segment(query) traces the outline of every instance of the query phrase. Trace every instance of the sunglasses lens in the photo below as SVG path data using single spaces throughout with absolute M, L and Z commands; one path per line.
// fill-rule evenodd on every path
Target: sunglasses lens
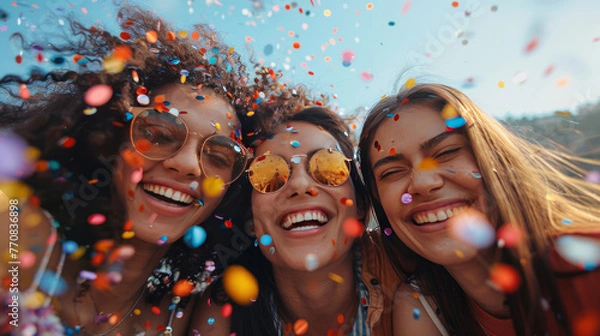
M 320 183 L 327 186 L 339 186 L 343 184 L 348 180 L 349 174 L 349 165 L 347 160 L 341 152 L 335 150 L 323 149 L 316 152 L 311 158 L 309 162 L 309 170 L 315 180 Z
M 290 171 L 287 162 L 281 157 L 277 155 L 264 155 L 255 159 L 248 170 L 248 177 L 254 189 L 262 193 L 266 193 L 276 191 L 280 189 L 284 186 L 288 179 Z
M 170 113 L 162 113 L 148 109 L 137 115 L 131 127 L 131 138 L 133 145 L 138 152 L 150 159 L 159 160 L 167 158 L 177 152 L 185 141 L 187 132 L 185 125 L 180 120 Z
M 202 148 L 201 163 L 204 173 L 208 176 L 218 176 L 226 183 L 233 181 L 239 177 L 245 169 L 247 160 L 247 152 L 245 148 L 232 139 L 224 136 L 212 136 L 205 141 Z

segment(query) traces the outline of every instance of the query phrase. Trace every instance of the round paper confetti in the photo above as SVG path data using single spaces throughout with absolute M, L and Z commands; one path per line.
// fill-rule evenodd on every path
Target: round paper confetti
M 307 270 L 310 271 L 316 270 L 319 266 L 319 264 L 317 256 L 314 254 L 310 253 L 306 255 L 305 260 L 305 265 Z
M 221 195 L 224 190 L 225 185 L 223 180 L 219 177 L 211 176 L 204 179 L 202 186 L 204 194 L 209 197 L 216 197 L 220 195 Z
M 303 335 L 307 333 L 309 326 L 308 321 L 307 321 L 304 319 L 299 319 L 294 323 L 293 328 L 295 335 Z
M 401 196 L 401 200 L 403 204 L 409 204 L 411 203 L 413 199 L 411 194 L 409 193 L 405 193 Z
M 516 291 L 520 285 L 521 280 L 519 275 L 517 271 L 511 266 L 507 264 L 499 263 L 491 267 L 490 272 L 490 278 L 491 282 L 495 285 L 501 290 L 506 293 L 512 293 Z
M 449 226 L 450 234 L 455 238 L 475 248 L 483 248 L 488 247 L 494 243 L 495 239 L 495 231 L 487 219 L 480 213 L 474 210 L 466 210 L 449 219 Z
M 223 275 L 223 285 L 226 292 L 232 300 L 241 305 L 248 305 L 255 301 L 259 292 L 258 283 L 256 279 L 248 270 L 241 266 L 237 265 L 233 265 L 226 269 Z
M 113 93 L 113 89 L 109 85 L 103 84 L 97 84 L 88 89 L 84 95 L 84 101 L 90 106 L 101 106 L 107 103 L 112 97 Z
M 356 219 L 352 218 L 347 218 L 343 223 L 343 229 L 346 234 L 351 237 L 355 238 L 360 237 L 363 233 L 365 228 L 364 227 L 362 223 Z
M 271 244 L 272 242 L 273 241 L 271 236 L 267 234 L 263 235 L 262 235 L 259 240 L 260 242 L 263 246 L 267 246 Z
M 205 229 L 199 226 L 193 226 L 187 230 L 184 236 L 184 243 L 191 248 L 196 248 L 200 246 L 205 242 L 207 235 Z

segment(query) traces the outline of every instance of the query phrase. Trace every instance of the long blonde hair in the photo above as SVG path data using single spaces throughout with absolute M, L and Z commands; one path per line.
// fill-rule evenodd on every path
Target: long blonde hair
M 541 295 L 539 289 L 540 269 L 548 271 L 547 258 L 541 267 L 530 262 L 532 257 L 545 255 L 554 237 L 561 234 L 600 227 L 600 186 L 583 180 L 586 171 L 578 165 L 589 164 L 600 166 L 600 162 L 547 148 L 512 133 L 501 123 L 485 113 L 462 92 L 443 84 L 419 84 L 409 89 L 403 89 L 396 95 L 385 98 L 372 108 L 365 121 L 360 138 L 359 147 L 362 171 L 371 196 L 379 222 L 384 226 L 390 226 L 379 201 L 369 154 L 376 130 L 392 111 L 399 111 L 405 106 L 425 105 L 440 111 L 449 104 L 467 123 L 459 130 L 467 136 L 475 157 L 491 203 L 493 212 L 489 214 L 499 220 L 498 224 L 511 223 L 526 233 L 524 242 L 515 250 L 510 252 L 513 266 L 517 268 L 523 277 L 523 284 L 518 294 L 529 296 L 529 301 L 519 300 L 518 309 L 530 321 L 535 320 L 530 308 L 539 305 Z M 420 258 L 405 248 L 387 247 L 388 253 L 399 253 L 410 258 Z M 403 275 L 411 272 L 397 265 Z M 392 259 L 398 259 L 397 255 L 391 255 Z M 524 264 L 520 260 L 528 260 Z

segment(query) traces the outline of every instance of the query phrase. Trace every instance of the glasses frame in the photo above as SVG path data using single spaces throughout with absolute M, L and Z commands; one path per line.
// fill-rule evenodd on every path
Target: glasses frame
M 291 164 L 294 157 L 303 157 L 307 158 L 305 168 L 307 172 L 315 182 L 322 186 L 329 187 L 338 187 L 343 185 L 351 178 L 352 166 L 353 159 L 346 157 L 344 153 L 340 150 L 336 148 L 321 148 L 309 154 L 296 154 L 291 156 L 289 160 L 287 160 L 282 156 L 278 154 L 274 154 L 270 153 L 261 155 L 254 158 L 245 171 L 248 176 L 248 179 L 253 189 L 262 194 L 269 194 L 278 192 L 284 188 L 291 177 L 293 172 Z M 262 191 L 257 189 L 252 182 L 250 177 L 248 173 L 250 172 L 252 166 L 256 160 L 262 157 L 266 157 L 269 156 L 277 156 L 281 158 L 287 164 L 289 171 L 289 175 L 282 186 L 278 189 L 273 191 Z M 309 163 L 313 156 L 324 150 L 330 152 L 330 153 L 334 151 L 339 153 L 342 155 L 343 159 L 347 166 L 348 170 L 348 175 L 345 181 L 338 185 L 329 185 L 321 183 L 318 179 L 315 178 L 314 174 L 310 171 L 310 167 Z M 295 164 L 299 164 L 299 162 Z
M 218 175 L 207 176 L 205 172 L 203 160 L 204 147 L 208 140 L 212 138 L 223 137 L 233 141 L 241 148 L 244 154 L 245 158 L 244 168 L 240 170 L 240 172 L 228 182 L 224 182 L 224 185 L 230 185 L 242 176 L 248 166 L 248 162 L 253 159 L 252 153 L 241 143 L 231 138 L 224 135 L 218 134 L 216 129 L 211 135 L 205 136 L 197 132 L 190 132 L 190 131 L 185 121 L 177 116 L 171 115 L 178 120 L 184 125 L 186 132 L 185 138 L 178 149 L 173 153 L 163 158 L 156 158 L 150 157 L 137 149 L 133 139 L 133 127 L 138 116 L 143 112 L 147 110 L 156 113 L 170 113 L 168 112 L 160 112 L 152 108 L 142 107 L 130 107 L 129 111 L 134 115 L 129 126 L 129 141 L 136 153 L 149 160 L 154 161 L 162 161 L 174 157 L 182 150 L 191 134 L 196 135 L 202 138 L 202 142 L 198 158 L 202 173 L 205 177 L 218 176 Z

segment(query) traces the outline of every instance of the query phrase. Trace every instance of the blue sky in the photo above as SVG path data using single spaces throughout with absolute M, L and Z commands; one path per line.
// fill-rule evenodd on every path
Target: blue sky
M 400 83 L 410 77 L 416 77 L 418 81 L 438 81 L 462 89 L 489 113 L 497 117 L 548 114 L 556 110 L 574 110 L 582 103 L 599 101 L 600 89 L 600 0 L 506 0 L 502 1 L 474 0 L 454 1 L 438 0 L 301 0 L 295 1 L 261 0 L 149 0 L 133 3 L 158 12 L 178 29 L 189 30 L 194 22 L 211 23 L 228 43 L 245 56 L 249 47 L 254 50 L 256 58 L 284 71 L 284 80 L 304 84 L 311 90 L 335 95 L 334 103 L 339 112 L 348 114 L 358 108 L 369 108 L 385 94 L 392 94 L 398 85 L 398 77 L 408 69 Z M 112 0 L 30 1 L 16 1 L 4 0 L 0 7 L 8 16 L 0 25 L 0 42 L 8 47 L 0 48 L 0 76 L 9 73 L 25 74 L 32 65 L 39 65 L 31 55 L 25 55 L 23 64 L 16 64 L 15 57 L 21 51 L 8 38 L 17 30 L 33 36 L 60 28 L 60 17 L 72 12 L 89 25 L 102 25 L 110 30 L 114 28 L 116 10 Z M 343 55 L 354 57 L 350 64 L 343 64 Z M 292 48 L 294 42 L 300 42 L 300 49 Z M 498 86 L 502 80 L 504 88 Z

